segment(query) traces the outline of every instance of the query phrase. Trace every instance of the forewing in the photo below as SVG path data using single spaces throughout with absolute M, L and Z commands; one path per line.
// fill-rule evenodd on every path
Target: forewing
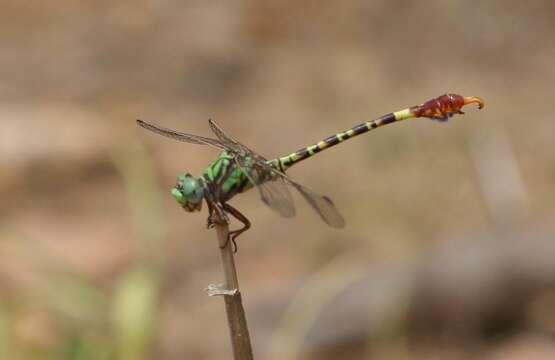
M 156 125 L 148 123 L 142 120 L 137 120 L 137 124 L 142 127 L 150 131 L 169 138 L 180 141 L 195 144 L 207 145 L 215 147 L 221 149 L 226 149 L 226 147 L 218 140 L 210 138 L 189 134 L 180 132 L 166 128 Z
M 234 149 L 235 151 L 244 155 L 249 154 L 253 155 L 258 158 L 262 159 L 264 158 L 257 154 L 252 150 L 229 135 L 223 131 L 223 130 L 214 120 L 210 119 L 208 121 L 211 129 L 216 136 L 221 142 L 226 144 L 230 147 Z
M 238 166 L 253 185 L 258 190 L 261 200 L 268 206 L 282 216 L 287 218 L 295 216 L 295 209 L 293 200 L 290 192 L 282 177 L 272 177 L 273 168 L 261 162 L 241 157 L 236 157 L 235 159 Z
M 325 223 L 334 228 L 343 228 L 345 225 L 345 221 L 343 217 L 337 209 L 332 201 L 329 197 L 318 194 L 294 181 L 282 172 L 276 171 L 282 179 L 296 189 L 310 205 L 320 216 Z

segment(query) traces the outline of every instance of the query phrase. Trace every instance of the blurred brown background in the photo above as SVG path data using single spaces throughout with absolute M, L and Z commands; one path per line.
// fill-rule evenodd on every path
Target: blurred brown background
M 448 92 L 482 96 L 487 106 L 480 112 L 471 107 L 445 125 L 418 119 L 378 130 L 323 153 L 289 172 L 296 180 L 332 198 L 349 223 L 343 231 L 327 228 L 297 196 L 298 217 L 284 220 L 263 205 L 252 191 L 232 201 L 255 225 L 239 239 L 238 268 L 256 359 L 555 359 L 555 228 L 551 223 L 555 213 L 555 173 L 553 84 L 555 80 L 555 3 L 551 1 L 271 1 L 64 1 L 50 2 L 2 0 L 0 12 L 0 359 L 215 359 L 232 358 L 222 298 L 207 298 L 203 288 L 222 279 L 215 235 L 205 229 L 206 213 L 187 214 L 178 207 L 167 191 L 183 169 L 198 174 L 217 153 L 209 148 L 168 141 L 137 128 L 134 121 L 138 117 L 187 132 L 209 135 L 206 119 L 213 116 L 228 132 L 267 157 L 285 154 L 353 125 Z

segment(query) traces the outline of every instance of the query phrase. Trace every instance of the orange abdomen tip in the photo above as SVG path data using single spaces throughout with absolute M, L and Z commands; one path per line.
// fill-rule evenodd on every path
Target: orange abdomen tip
M 446 94 L 428 101 L 421 105 L 410 108 L 411 113 L 416 117 L 425 117 L 436 120 L 445 121 L 455 114 L 465 114 L 461 109 L 466 105 L 477 102 L 479 110 L 483 108 L 485 104 L 483 100 L 479 97 L 472 96 L 467 98 L 457 94 Z

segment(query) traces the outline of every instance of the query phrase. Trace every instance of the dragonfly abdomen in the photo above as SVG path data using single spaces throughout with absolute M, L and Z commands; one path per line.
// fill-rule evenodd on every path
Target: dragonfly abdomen
M 461 110 L 463 106 L 473 103 L 477 103 L 480 109 L 484 106 L 483 100 L 478 97 L 465 97 L 455 94 L 445 94 L 422 104 L 384 115 L 376 119 L 359 124 L 348 130 L 332 135 L 313 145 L 300 149 L 293 153 L 273 160 L 272 163 L 282 171 L 295 164 L 314 155 L 319 152 L 356 136 L 385 125 L 407 119 L 424 117 L 440 121 L 445 121 L 455 114 L 464 114 Z
M 286 156 L 278 158 L 279 165 L 282 171 L 285 171 L 290 166 L 310 157 L 319 152 L 356 136 L 367 132 L 381 126 L 397 121 L 406 119 L 408 114 L 404 112 L 396 112 L 387 114 L 377 119 L 359 124 L 348 130 L 330 136 L 317 143 L 299 150 Z

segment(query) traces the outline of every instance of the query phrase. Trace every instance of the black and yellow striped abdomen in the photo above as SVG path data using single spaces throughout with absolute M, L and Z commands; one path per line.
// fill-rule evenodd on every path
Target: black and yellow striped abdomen
M 308 158 L 321 151 L 364 133 L 379 127 L 385 125 L 398 121 L 414 117 L 409 108 L 404 110 L 387 114 L 377 119 L 359 124 L 348 130 L 330 136 L 317 143 L 299 150 L 286 156 L 281 157 L 275 160 L 282 171 L 284 171 L 291 166 L 303 160 Z

